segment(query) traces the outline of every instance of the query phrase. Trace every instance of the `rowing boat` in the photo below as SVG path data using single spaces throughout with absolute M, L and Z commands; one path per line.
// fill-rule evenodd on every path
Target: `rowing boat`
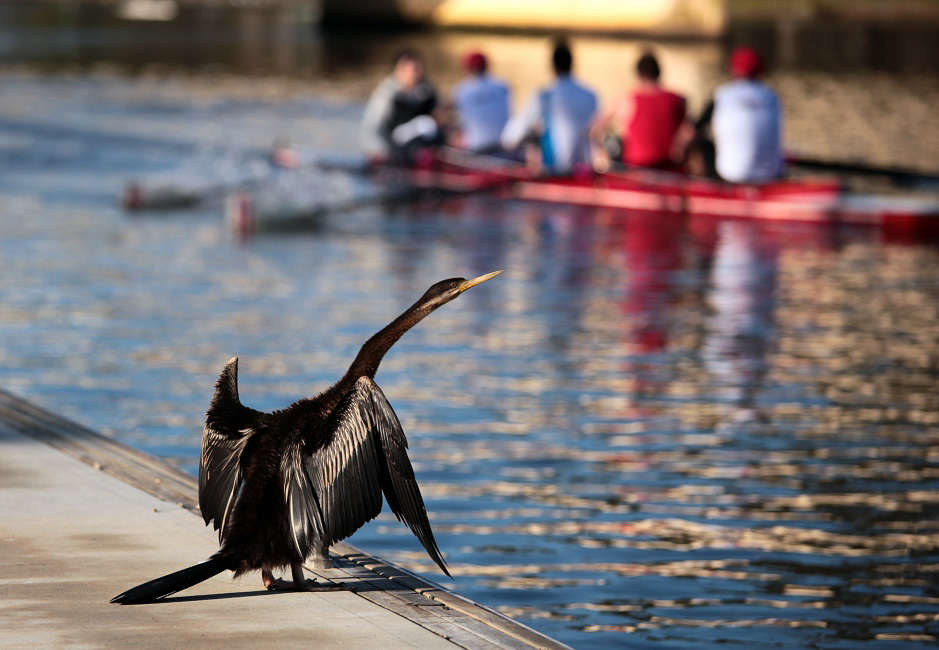
M 475 156 L 450 152 L 437 166 L 438 178 L 483 175 L 475 181 L 496 184 L 503 174 L 511 196 L 524 200 L 581 205 L 624 210 L 635 209 L 701 216 L 828 223 L 861 224 L 924 234 L 939 234 L 939 200 L 930 197 L 906 196 L 877 196 L 849 192 L 839 181 L 824 179 L 784 179 L 761 184 L 735 184 L 649 169 L 620 170 L 603 173 L 576 173 L 561 177 L 539 177 L 526 174 L 522 165 L 494 162 L 481 166 Z
M 155 178 L 149 185 L 137 185 L 137 197 L 150 196 L 150 204 L 178 205 L 221 193 L 228 196 L 224 212 L 231 227 L 242 235 L 259 230 L 310 226 L 325 214 L 379 201 L 408 199 L 426 190 L 450 193 L 489 191 L 520 200 L 579 205 L 615 210 L 641 210 L 709 217 L 870 225 L 911 239 L 939 236 L 939 200 L 918 196 L 874 196 L 847 191 L 839 181 L 824 179 L 785 179 L 762 184 L 734 184 L 648 169 L 615 170 L 600 174 L 585 170 L 568 175 L 535 175 L 519 163 L 444 148 L 408 167 L 365 164 L 364 160 L 318 154 L 302 155 L 296 170 L 239 162 L 222 178 L 202 178 L 190 172 Z

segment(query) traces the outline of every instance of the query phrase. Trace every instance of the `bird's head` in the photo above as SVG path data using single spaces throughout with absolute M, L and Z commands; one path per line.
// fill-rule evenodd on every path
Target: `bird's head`
M 434 309 L 451 301 L 468 289 L 496 276 L 503 271 L 500 270 L 467 280 L 463 278 L 453 278 L 441 281 L 431 286 L 425 293 L 417 303 L 424 307 Z

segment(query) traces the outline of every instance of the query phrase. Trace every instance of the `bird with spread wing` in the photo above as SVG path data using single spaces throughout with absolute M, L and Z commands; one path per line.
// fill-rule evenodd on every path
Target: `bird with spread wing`
M 220 549 L 206 561 L 124 591 L 110 602 L 125 604 L 148 603 L 192 586 L 228 569 L 237 576 L 260 568 L 266 588 L 308 591 L 335 588 L 316 586 L 304 579 L 302 564 L 309 560 L 315 569 L 330 566 L 328 548 L 380 514 L 383 495 L 393 513 L 412 530 L 429 555 L 445 574 L 450 575 L 432 532 L 407 451 L 407 440 L 395 412 L 374 380 L 380 362 L 393 344 L 419 321 L 466 290 L 497 275 L 498 271 L 471 279 L 455 278 L 433 284 L 418 301 L 365 343 L 342 379 L 315 397 L 302 399 L 282 410 L 266 414 L 242 405 L 237 390 L 237 357 L 227 363 L 217 383 L 204 428 L 199 476 L 199 501 L 204 520 L 219 532 Z M 275 579 L 273 571 L 290 566 L 291 581 Z

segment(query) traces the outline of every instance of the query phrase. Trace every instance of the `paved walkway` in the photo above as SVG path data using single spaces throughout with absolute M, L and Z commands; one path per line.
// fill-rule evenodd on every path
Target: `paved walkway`
M 108 600 L 126 588 L 203 560 L 217 550 L 217 538 L 193 511 L 145 492 L 108 473 L 115 464 L 113 457 L 103 469 L 77 459 L 95 444 L 94 434 L 73 426 L 92 440 L 77 445 L 87 450 L 76 455 L 67 434 L 49 416 L 28 435 L 21 433 L 31 418 L 6 394 L 0 396 L 0 647 L 190 647 L 261 648 L 271 646 L 333 648 L 521 648 L 562 646 L 508 619 L 348 547 L 339 547 L 341 568 L 316 573 L 357 586 L 358 592 L 274 593 L 263 591 L 259 574 L 250 574 L 234 582 L 227 572 L 154 605 L 114 606 Z M 470 616 L 458 610 L 461 602 L 482 612 Z M 33 436 L 50 435 L 58 450 Z

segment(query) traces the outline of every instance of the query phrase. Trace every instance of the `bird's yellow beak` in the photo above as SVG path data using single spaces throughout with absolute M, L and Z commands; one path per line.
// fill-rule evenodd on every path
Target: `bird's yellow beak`
M 460 293 L 468 289 L 492 278 L 503 272 L 503 270 L 498 270 L 463 282 L 458 288 Z

